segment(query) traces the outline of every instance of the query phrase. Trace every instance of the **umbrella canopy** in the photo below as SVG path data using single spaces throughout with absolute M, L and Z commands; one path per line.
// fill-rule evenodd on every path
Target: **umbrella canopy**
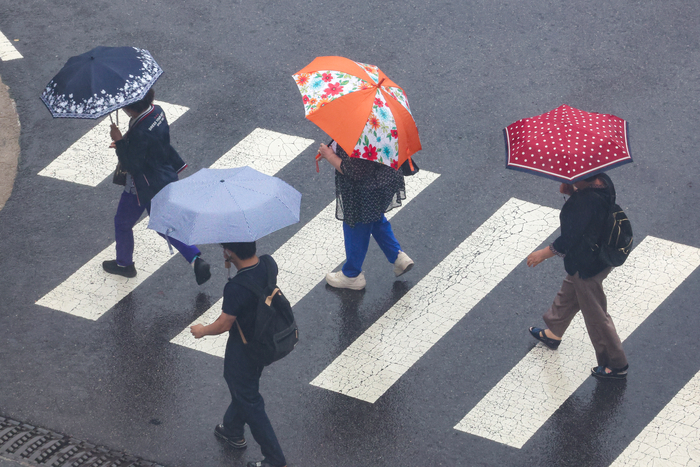
M 306 117 L 317 125 L 329 135 L 351 156 L 379 162 L 396 169 L 413 154 L 421 149 L 418 132 L 405 92 L 374 65 L 357 62 L 341 57 L 330 56 L 317 58 L 293 76 L 302 95 Z
M 162 73 L 162 70 L 147 50 L 131 47 L 107 47 L 99 46 L 81 55 L 71 57 L 55 77 L 49 82 L 41 96 L 53 117 L 89 118 L 96 119 L 122 107 L 142 99 Z
M 538 116 L 522 119 L 510 125 L 504 130 L 507 154 L 506 167 L 512 169 L 526 171 L 567 183 L 572 183 L 626 163 L 632 162 L 628 142 L 628 123 L 614 115 L 586 112 L 566 105 L 562 106 Z
M 199 244 L 254 241 L 270 233 L 299 221 L 301 194 L 289 185 L 278 178 L 265 175 L 249 167 L 227 169 L 202 169 L 190 177 L 171 183 L 161 190 L 152 200 L 148 227 L 190 245 Z

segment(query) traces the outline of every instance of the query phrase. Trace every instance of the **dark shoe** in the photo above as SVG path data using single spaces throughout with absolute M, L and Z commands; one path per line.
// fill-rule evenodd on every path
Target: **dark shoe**
M 265 461 L 251 461 L 247 463 L 247 467 L 275 467 L 272 465 Z M 283 466 L 281 467 L 287 467 L 285 466 L 287 465 Z
M 547 337 L 544 329 L 539 328 L 535 327 L 530 327 L 529 330 L 531 335 L 536 339 L 543 343 L 552 350 L 556 350 L 560 344 L 562 340 L 558 340 Z
M 236 449 L 245 449 L 247 446 L 246 440 L 243 438 L 238 438 L 228 434 L 223 424 L 220 424 L 215 427 L 215 435 L 225 441 L 231 446 Z
M 201 285 L 210 279 L 211 275 L 210 271 L 210 267 L 208 263 L 199 257 L 197 257 L 194 262 L 194 271 L 196 279 L 197 284 Z
M 610 369 L 610 372 L 606 372 L 606 367 L 604 366 L 593 367 L 591 370 L 592 377 L 593 376 L 600 379 L 625 379 L 627 375 L 627 371 L 630 365 L 626 365 L 622 368 L 618 369 Z
M 111 260 L 109 261 L 104 261 L 102 265 L 104 270 L 108 273 L 118 275 L 129 278 L 134 278 L 137 274 L 134 263 L 128 266 L 119 266 L 116 260 Z

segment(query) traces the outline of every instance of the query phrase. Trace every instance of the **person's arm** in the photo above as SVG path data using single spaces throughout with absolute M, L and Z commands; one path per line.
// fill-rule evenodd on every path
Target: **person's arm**
M 236 320 L 236 316 L 230 315 L 226 313 L 222 312 L 220 316 L 212 323 L 208 325 L 196 324 L 190 327 L 192 335 L 197 339 L 210 335 L 219 335 L 230 330 Z
M 583 193 L 575 193 L 567 202 L 562 209 L 560 217 L 561 221 L 560 236 L 551 244 L 555 251 L 563 255 L 568 254 L 570 249 L 579 244 L 582 240 L 586 231 L 587 226 L 591 223 L 594 213 L 594 208 L 589 197 L 594 195 Z
M 545 260 L 554 256 L 555 256 L 555 253 L 551 246 L 546 247 L 536 251 L 530 254 L 527 258 L 527 265 L 530 267 L 534 267 L 536 266 Z
M 114 139 L 114 143 L 118 159 L 121 164 L 123 169 L 133 174 L 143 172 L 145 168 L 145 162 L 148 155 L 157 148 L 151 147 L 152 143 L 151 139 L 147 134 L 139 133 L 135 130 L 130 131 L 126 137 L 122 137 L 118 128 L 113 128 L 112 137 L 119 139 Z
M 322 158 L 327 160 L 339 173 L 344 174 L 341 168 L 342 160 L 330 147 L 325 145 L 326 144 L 321 144 L 319 149 L 319 153 Z

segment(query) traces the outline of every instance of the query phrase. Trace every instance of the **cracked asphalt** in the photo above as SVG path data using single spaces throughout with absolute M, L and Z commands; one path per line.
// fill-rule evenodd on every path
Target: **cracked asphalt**
M 512 197 L 558 210 L 564 202 L 555 182 L 504 169 L 503 128 L 517 119 L 542 113 L 565 103 L 584 110 L 612 113 L 629 121 L 633 163 L 610 171 L 621 205 L 632 220 L 636 239 L 654 237 L 700 249 L 698 132 L 696 103 L 700 90 L 699 3 L 690 0 L 562 3 L 551 0 L 374 3 L 290 2 L 123 0 L 24 2 L 0 1 L 0 29 L 25 58 L 0 62 L 0 75 L 16 105 L 21 126 L 19 162 L 12 192 L 0 215 L 0 415 L 175 467 L 240 465 L 261 455 L 251 438 L 246 452 L 230 451 L 212 436 L 229 401 L 220 358 L 169 343 L 220 298 L 226 278 L 218 247 L 201 247 L 212 264 L 213 280 L 198 288 L 185 261 L 172 260 L 95 322 L 35 304 L 113 241 L 113 219 L 120 190 L 107 179 L 94 188 L 36 175 L 95 125 L 91 120 L 53 120 L 38 95 L 69 57 L 101 45 L 135 45 L 149 50 L 165 71 L 155 86 L 158 99 L 190 108 L 171 128 L 172 142 L 190 165 L 189 174 L 209 165 L 258 127 L 326 143 L 327 137 L 303 116 L 303 105 L 291 75 L 319 55 L 340 55 L 377 65 L 407 92 L 424 147 L 415 157 L 421 168 L 441 175 L 391 220 L 395 232 L 417 266 L 397 281 L 374 243 L 364 266 L 368 284 L 366 292 L 338 291 L 319 283 L 294 306 L 303 339 L 290 357 L 265 369 L 261 383 L 267 410 L 291 466 L 522 466 L 526 465 L 609 466 L 699 370 L 700 273 L 695 269 L 624 342 L 631 369 L 627 384 L 605 386 L 589 377 L 519 450 L 453 428 L 535 345 L 526 328 L 538 324 L 562 281 L 563 265 L 553 259 L 530 271 L 523 260 L 461 319 L 373 404 L 308 384 Z M 335 198 L 332 171 L 314 172 L 314 143 L 277 174 L 304 194 L 300 224 L 262 239 L 258 250 L 273 253 Z M 0 162 L 0 186 L 7 192 L 12 167 Z M 12 138 L 2 99 L 1 140 Z

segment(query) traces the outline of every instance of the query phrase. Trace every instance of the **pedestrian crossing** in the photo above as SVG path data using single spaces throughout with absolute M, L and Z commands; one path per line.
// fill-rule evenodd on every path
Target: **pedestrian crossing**
M 4 34 L 0 32 L 0 60 L 7 61 L 24 58 L 17 50 L 12 43 Z
M 133 228 L 135 241 L 134 258 L 138 271 L 137 277 L 129 278 L 107 274 L 102 269 L 102 261 L 114 259 L 116 252 L 114 243 L 102 251 L 57 287 L 37 301 L 39 305 L 91 320 L 97 320 L 105 313 L 152 275 L 172 257 L 166 242 L 154 231 L 147 228 L 148 222 L 146 217 Z M 258 128 L 240 142 L 215 162 L 211 168 L 227 168 L 247 165 L 268 175 L 274 175 L 308 147 L 314 141 Z
M 580 312 L 569 327 L 557 351 L 552 351 L 541 344 L 537 345 L 456 425 L 455 429 L 505 444 L 520 449 L 589 376 L 587 369 L 595 366 L 588 337 Z M 623 267 L 613 269 L 605 282 L 609 310 L 613 310 L 613 319 L 621 340 L 625 340 L 700 264 L 700 250 L 695 248 L 652 237 L 646 237 L 632 252 Z
M 558 210 L 511 198 L 312 380 L 311 385 L 374 404 L 429 350 L 559 227 Z M 520 449 L 588 377 L 587 368 L 592 366 L 590 345 L 581 318 L 576 318 L 567 332 L 565 340 L 556 353 L 537 345 L 453 428 L 461 431 Z M 621 339 L 627 338 L 700 264 L 700 250 L 649 236 L 636 247 L 624 267 L 613 270 L 605 285 Z M 115 257 L 115 245 L 110 245 L 40 300 L 36 304 L 95 321 L 145 281 L 172 257 L 164 240 L 147 227 L 147 218 L 134 228 L 138 276 L 132 279 L 104 274 L 101 262 Z M 280 268 L 279 285 L 294 306 L 344 260 L 342 225 L 335 218 L 335 202 L 329 204 L 273 254 Z M 650 465 L 664 461 L 672 465 L 696 465 L 697 452 L 687 439 L 697 439 L 700 415 L 697 411 L 698 374 L 688 384 L 618 458 L 613 465 Z M 211 168 L 227 168 L 247 165 L 273 176 L 310 146 L 314 141 L 258 128 L 215 162 Z M 103 121 L 38 174 L 86 186 L 96 186 L 111 174 L 115 160 L 113 150 L 105 151 L 110 157 L 86 162 L 89 153 L 109 147 L 108 123 Z M 193 340 L 188 326 L 170 341 L 174 344 L 223 358 L 227 335 Z M 426 170 L 406 179 L 409 196 L 401 210 L 440 176 Z M 172 123 L 189 109 L 160 102 Z M 195 322 L 212 322 L 221 313 L 221 299 Z M 102 164 L 101 169 L 68 172 L 67 167 Z M 401 209 L 386 214 L 389 219 Z
M 38 175 L 94 187 L 98 185 L 114 172 L 117 162 L 115 150 L 109 147 L 112 141 L 110 135 L 110 128 L 111 122 L 110 118 L 105 118 L 55 159 L 45 168 L 38 173 Z M 156 101 L 155 104 L 160 105 L 164 111 L 170 124 L 174 122 L 190 109 L 187 107 Z M 128 118 L 123 118 L 117 123 L 122 133 L 126 132 L 128 128 Z
M 677 394 L 628 446 L 616 460 L 612 463 L 610 467 L 653 467 L 657 466 L 672 467 L 695 467 L 700 465 L 700 372 L 698 372 Z
M 540 244 L 555 231 L 559 224 L 556 210 L 512 198 L 477 229 L 443 261 L 431 271 L 320 374 L 310 384 L 341 393 L 373 404 L 380 397 L 421 357 Z
M 293 306 L 324 279 L 326 273 L 334 269 L 343 262 L 345 255 L 342 225 L 335 217 L 335 201 L 332 201 L 326 208 L 276 251 L 272 255 L 278 265 L 278 285 Z M 224 334 L 196 340 L 191 334 L 188 326 L 170 342 L 223 358 L 228 335 Z M 390 211 L 387 215 L 388 220 L 404 207 L 430 184 L 437 179 L 439 175 L 422 169 L 417 175 L 406 178 L 406 190 L 409 196 L 400 208 Z M 191 325 L 197 323 L 208 324 L 214 321 L 221 313 L 223 300 L 221 299 Z

